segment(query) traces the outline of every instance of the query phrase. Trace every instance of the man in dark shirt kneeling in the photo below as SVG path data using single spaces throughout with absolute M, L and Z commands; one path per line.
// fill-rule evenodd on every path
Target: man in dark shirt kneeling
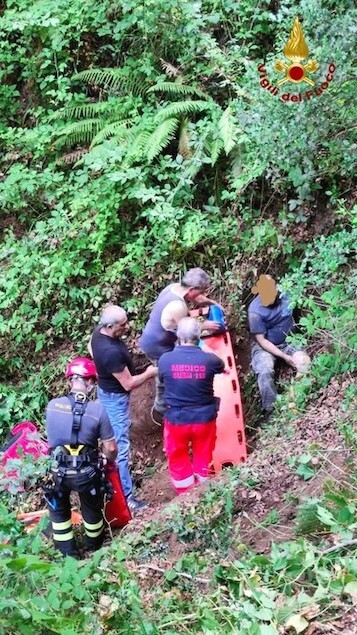
M 181 494 L 193 487 L 196 482 L 201 483 L 208 479 L 216 438 L 216 420 L 218 409 L 218 401 L 213 394 L 213 380 L 215 374 L 224 372 L 224 362 L 214 354 L 202 351 L 198 345 L 202 328 L 194 318 L 184 317 L 178 322 L 177 335 L 179 345 L 172 351 L 162 355 L 159 360 L 159 377 L 164 385 L 165 416 L 164 427 L 164 444 L 173 486 L 177 493 Z M 192 462 L 190 455 L 192 450 Z

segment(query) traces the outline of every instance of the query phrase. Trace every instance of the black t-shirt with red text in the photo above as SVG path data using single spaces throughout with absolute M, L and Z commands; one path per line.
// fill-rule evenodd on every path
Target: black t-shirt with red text
M 120 339 L 114 338 L 100 333 L 100 327 L 97 327 L 93 333 L 91 342 L 94 362 L 98 373 L 98 384 L 100 388 L 106 392 L 121 393 L 128 393 L 113 375 L 113 373 L 120 373 L 127 367 L 130 373 L 134 376 L 135 372 L 134 364 L 128 349 L 125 343 Z
M 206 423 L 217 418 L 218 404 L 213 391 L 213 383 L 214 375 L 224 371 L 224 362 L 214 354 L 203 352 L 199 346 L 177 346 L 173 351 L 163 354 L 160 358 L 158 366 L 160 379 L 164 384 L 164 396 L 166 408 L 165 417 L 173 424 L 198 423 Z

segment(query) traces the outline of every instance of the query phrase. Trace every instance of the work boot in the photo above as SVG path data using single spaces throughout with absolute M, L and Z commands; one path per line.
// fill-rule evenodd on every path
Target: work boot
M 133 494 L 129 494 L 126 498 L 126 500 L 129 510 L 132 512 L 140 511 L 148 507 L 148 505 L 145 501 L 141 501 L 134 496 Z
M 162 413 L 161 413 L 154 408 L 156 407 L 152 407 L 151 412 L 151 418 L 154 423 L 159 426 L 161 426 L 163 423 L 163 417 Z

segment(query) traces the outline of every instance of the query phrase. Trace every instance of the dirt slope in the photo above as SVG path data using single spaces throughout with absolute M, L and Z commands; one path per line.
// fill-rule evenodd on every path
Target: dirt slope
M 352 414 L 343 410 L 343 400 L 346 389 L 352 381 L 349 376 L 339 380 L 333 380 L 327 388 L 322 390 L 317 400 L 308 409 L 304 416 L 295 418 L 286 429 L 281 429 L 279 421 L 273 421 L 269 427 L 256 433 L 255 448 L 248 458 L 246 465 L 254 476 L 255 486 L 242 487 L 236 494 L 235 507 L 236 511 L 235 530 L 239 531 L 241 541 L 260 552 L 268 551 L 272 541 L 277 542 L 288 540 L 293 536 L 296 507 L 307 497 L 315 497 L 320 493 L 328 480 L 348 484 L 348 463 L 351 459 L 351 450 L 338 429 Z M 148 385 L 141 391 L 136 391 L 137 396 L 133 403 L 133 417 L 136 421 L 132 436 L 133 446 L 134 470 L 141 485 L 140 496 L 149 502 L 150 507 L 131 523 L 127 531 L 134 531 L 140 526 L 160 518 L 166 503 L 174 499 L 181 506 L 190 505 L 200 497 L 201 487 L 177 499 L 171 488 L 164 456 L 161 447 L 161 430 L 149 420 L 148 400 L 153 397 L 153 387 Z M 314 473 L 306 482 L 297 472 L 300 457 L 309 454 L 312 458 L 308 466 Z M 271 522 L 265 520 L 270 512 Z

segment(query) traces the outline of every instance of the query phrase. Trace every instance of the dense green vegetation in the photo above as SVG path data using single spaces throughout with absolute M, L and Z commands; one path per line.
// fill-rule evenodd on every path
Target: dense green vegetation
M 0 250 L 0 438 L 20 419 L 30 419 L 42 425 L 45 402 L 59 389 L 65 363 L 72 354 L 85 354 L 87 338 L 102 305 L 110 300 L 126 307 L 138 333 L 157 290 L 191 266 L 202 266 L 213 275 L 212 293 L 225 305 L 232 334 L 244 334 L 245 305 L 257 273 L 268 272 L 280 278 L 302 311 L 300 341 L 309 345 L 314 357 L 311 375 L 298 382 L 295 409 L 289 408 L 289 394 L 279 401 L 284 422 L 296 415 L 332 377 L 355 370 L 355 274 L 351 265 L 357 230 L 353 194 L 356 154 L 353 46 L 357 15 L 352 1 L 163 0 L 71 0 L 9 0 L 0 4 L 0 210 L 2 239 Z M 2 588 L 11 592 L 0 596 L 3 629 L 12 634 L 126 633 L 143 634 L 187 632 L 274 635 L 295 614 L 291 627 L 302 633 L 305 607 L 318 605 L 322 611 L 339 596 L 355 596 L 355 565 L 345 552 L 322 553 L 317 545 L 304 538 L 273 548 L 270 556 L 257 556 L 226 534 L 233 515 L 230 492 L 240 485 L 233 474 L 230 487 L 213 492 L 185 522 L 176 515 L 163 529 L 210 550 L 212 555 L 187 553 L 166 576 L 166 586 L 152 595 L 150 608 L 139 600 L 139 577 L 129 572 L 122 561 L 137 554 L 138 545 L 155 537 L 144 534 L 85 563 L 61 563 L 39 538 L 28 541 L 18 523 L 8 515 L 9 497 L 2 494 L 1 532 L 8 541 L 0 567 Z M 325 80 L 330 63 L 337 67 L 326 91 L 300 102 L 282 101 L 283 91 L 305 96 L 308 84 L 283 84 L 277 97 L 261 87 L 258 66 L 263 63 L 274 86 L 282 75 L 274 69 L 298 14 L 311 55 L 321 67 L 311 75 L 318 88 Z M 319 519 L 327 530 L 346 540 L 354 534 L 355 497 L 347 492 L 321 502 Z M 218 500 L 223 506 L 220 526 L 210 526 Z M 189 576 L 209 578 L 207 583 L 198 583 Z M 188 522 L 193 535 L 183 535 Z M 348 439 L 355 439 L 347 421 Z M 218 542 L 226 548 L 222 557 Z M 284 610 L 278 602 L 284 594 Z
M 298 262 L 305 250 L 304 241 L 297 241 L 297 229 L 318 219 L 323 233 L 336 234 L 336 259 L 326 259 L 323 284 L 344 265 L 353 242 L 348 197 L 355 168 L 352 47 L 354 28 L 353 3 L 299 2 L 299 13 L 311 52 L 321 65 L 314 77 L 318 86 L 332 61 L 337 70 L 327 92 L 301 103 L 285 103 L 259 86 L 258 65 L 264 61 L 272 81 L 279 79 L 273 65 L 287 39 L 297 11 L 295 3 L 237 2 L 230 0 L 191 3 L 183 0 L 151 2 L 72 2 L 44 0 L 7 2 L 0 19 L 1 116 L 0 131 L 2 151 L 0 195 L 3 238 L 1 252 L 0 327 L 3 338 L 1 364 L 5 422 L 22 417 L 42 419 L 43 406 L 54 379 L 63 370 L 63 359 L 56 354 L 70 340 L 78 353 L 84 350 L 84 334 L 89 331 L 101 305 L 109 300 L 125 304 L 139 329 L 157 289 L 187 266 L 202 265 L 213 273 L 216 292 L 232 310 L 232 322 L 239 325 L 244 319 L 241 290 L 249 287 L 256 269 L 298 270 Z M 305 275 L 299 299 L 307 285 L 317 290 L 316 280 Z M 284 259 L 286 264 L 275 269 L 272 263 Z M 298 84 L 295 92 L 306 92 L 305 85 Z M 8 381 L 15 376 L 18 393 Z

